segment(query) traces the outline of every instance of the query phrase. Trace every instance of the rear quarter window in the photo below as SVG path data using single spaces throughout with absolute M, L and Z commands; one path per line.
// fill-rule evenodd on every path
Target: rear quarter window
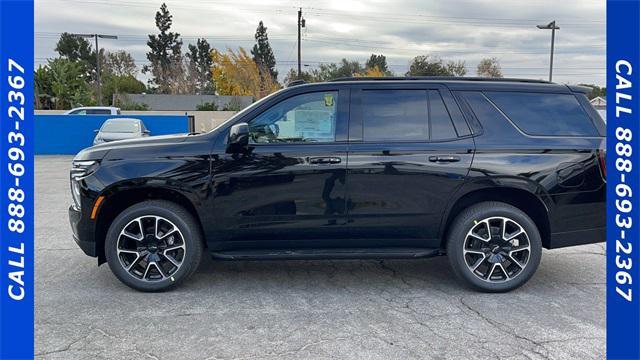
M 538 136 L 600 136 L 591 119 L 582 107 L 576 97 L 571 94 L 556 94 L 513 92 L 484 92 L 485 96 L 491 101 L 521 130 L 526 134 Z

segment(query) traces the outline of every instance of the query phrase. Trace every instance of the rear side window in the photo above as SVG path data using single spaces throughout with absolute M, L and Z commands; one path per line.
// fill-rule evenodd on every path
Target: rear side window
M 364 90 L 362 94 L 363 137 L 365 141 L 426 141 L 428 137 L 428 108 L 426 91 L 422 90 Z
M 451 117 L 440 94 L 440 92 L 436 90 L 428 90 L 429 96 L 431 132 L 431 140 L 443 140 L 456 138 L 457 136 L 455 129 L 452 122 Z
M 90 115 L 107 115 L 111 114 L 111 111 L 108 109 L 88 109 L 86 113 Z
M 524 132 L 530 135 L 559 136 L 600 136 L 591 120 L 574 95 L 570 94 L 554 94 L 511 92 L 485 92 L 486 96 L 519 128 Z

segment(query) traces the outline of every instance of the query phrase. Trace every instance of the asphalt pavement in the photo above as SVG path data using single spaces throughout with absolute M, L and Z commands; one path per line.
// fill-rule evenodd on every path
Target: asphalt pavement
M 36 230 L 35 251 L 36 273 L 35 351 L 39 359 L 484 359 L 605 359 L 605 266 L 604 243 L 544 252 L 539 270 L 525 286 L 507 294 L 482 294 L 467 289 L 456 280 L 445 257 L 419 260 L 367 261 L 268 261 L 214 262 L 207 257 L 199 270 L 187 283 L 171 292 L 150 294 L 137 292 L 120 283 L 105 265 L 98 267 L 96 259 L 85 256 L 72 240 L 67 214 L 71 199 L 68 180 L 71 157 L 41 156 L 36 158 Z

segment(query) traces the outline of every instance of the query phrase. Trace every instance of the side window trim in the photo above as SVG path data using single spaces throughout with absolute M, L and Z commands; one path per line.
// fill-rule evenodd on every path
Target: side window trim
M 464 92 L 458 91 L 454 91 L 452 94 L 455 99 L 460 106 L 464 118 L 466 119 L 471 131 L 471 136 L 477 136 L 481 135 L 484 131 L 483 127 L 473 110 L 464 97 Z

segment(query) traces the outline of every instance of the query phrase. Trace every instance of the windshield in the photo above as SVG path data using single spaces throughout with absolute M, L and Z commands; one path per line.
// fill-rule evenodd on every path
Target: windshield
M 138 121 L 128 120 L 107 120 L 102 126 L 100 131 L 103 132 L 128 133 L 133 133 L 140 132 L 140 124 Z
M 225 121 L 212 129 L 211 132 L 215 131 L 229 123 L 235 121 L 235 119 L 251 111 L 261 104 L 285 90 L 287 88 L 283 88 L 257 101 L 235 114 L 230 118 Z

